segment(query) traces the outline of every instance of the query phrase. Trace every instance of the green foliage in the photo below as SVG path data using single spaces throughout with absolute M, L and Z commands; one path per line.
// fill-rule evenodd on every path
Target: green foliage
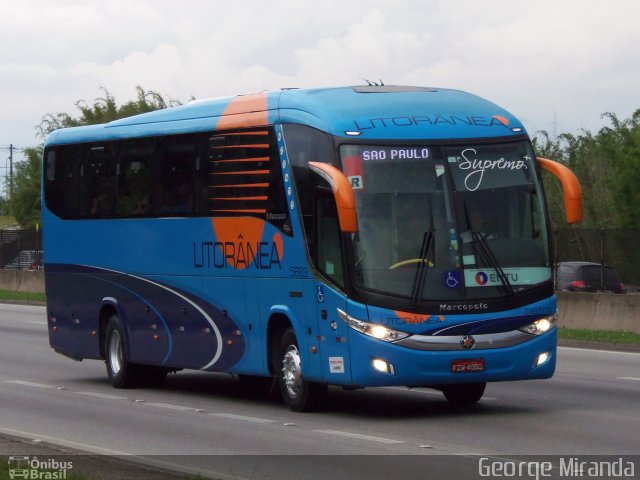
M 31 228 L 40 222 L 40 213 L 41 191 L 40 187 L 41 169 L 42 147 L 26 148 L 24 151 L 25 160 L 15 164 L 14 183 L 14 189 L 13 194 L 8 202 L 8 209 L 10 213 L 23 228 Z
M 533 142 L 538 155 L 558 161 L 568 166 L 580 180 L 583 191 L 585 217 L 583 223 L 583 227 L 614 228 L 632 228 L 640 226 L 640 191 L 637 187 L 640 183 L 640 109 L 631 118 L 621 121 L 612 113 L 602 114 L 611 123 L 594 135 L 586 130 L 577 135 L 565 133 L 560 135 L 555 139 L 551 139 L 547 132 L 539 132 Z M 553 224 L 559 226 L 564 225 L 561 189 L 558 183 L 550 174 L 543 174 Z
M 43 138 L 54 130 L 61 128 L 107 123 L 114 120 L 179 105 L 181 102 L 171 99 L 166 99 L 156 91 L 146 90 L 140 86 L 136 86 L 137 99 L 118 106 L 113 95 L 105 88 L 101 86 L 104 96 L 96 98 L 91 105 L 81 99 L 74 104 L 81 114 L 75 118 L 67 113 L 48 113 L 42 119 L 40 124 L 36 128 L 38 136 Z

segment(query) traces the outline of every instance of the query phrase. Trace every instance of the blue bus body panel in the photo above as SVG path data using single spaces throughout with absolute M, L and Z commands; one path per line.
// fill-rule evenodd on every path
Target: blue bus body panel
M 500 107 L 477 96 L 457 90 L 439 89 L 432 91 L 382 93 L 356 93 L 352 88 L 282 91 L 279 104 L 280 112 L 279 121 L 283 123 L 303 123 L 328 132 L 340 137 L 348 136 L 347 132 L 356 132 L 358 139 L 368 140 L 375 139 L 466 139 L 521 135 L 524 131 L 522 124 L 512 115 Z

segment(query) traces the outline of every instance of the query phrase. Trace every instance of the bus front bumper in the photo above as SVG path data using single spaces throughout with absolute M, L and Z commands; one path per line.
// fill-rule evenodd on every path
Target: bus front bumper
M 494 348 L 455 350 L 423 350 L 381 341 L 353 331 L 349 332 L 352 383 L 360 387 L 377 386 L 410 386 L 414 387 L 450 384 L 506 381 L 550 378 L 555 370 L 556 359 L 557 329 L 553 328 L 549 332 L 536 336 L 516 345 Z

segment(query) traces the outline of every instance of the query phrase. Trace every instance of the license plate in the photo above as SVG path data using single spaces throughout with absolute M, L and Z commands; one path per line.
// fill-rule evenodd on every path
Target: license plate
M 452 373 L 477 373 L 485 371 L 485 358 L 479 358 L 476 359 L 453 360 L 451 363 L 451 369 Z

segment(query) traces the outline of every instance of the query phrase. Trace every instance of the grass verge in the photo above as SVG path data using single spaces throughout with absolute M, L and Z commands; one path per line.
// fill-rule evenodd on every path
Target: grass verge
M 46 298 L 44 293 L 18 292 L 7 290 L 0 290 L 0 301 L 9 301 L 13 300 L 22 302 L 26 302 L 45 303 Z
M 597 342 L 613 344 L 636 345 L 640 345 L 640 334 L 636 333 L 621 331 L 592 330 L 584 329 L 577 329 L 564 327 L 560 327 L 558 333 L 558 338 L 562 340 L 573 340 L 591 342 Z

